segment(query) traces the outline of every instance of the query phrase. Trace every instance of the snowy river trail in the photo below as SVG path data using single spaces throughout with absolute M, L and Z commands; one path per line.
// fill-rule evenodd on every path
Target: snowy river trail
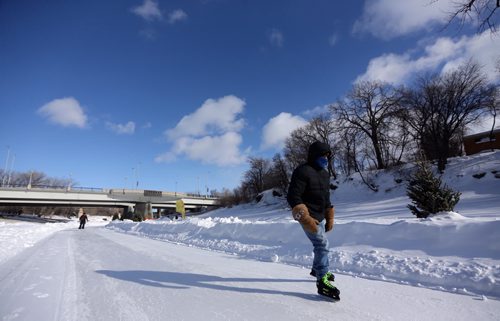
M 20 320 L 41 321 L 54 320 L 69 321 L 128 320 L 132 321 L 155 320 L 372 320 L 500 320 L 500 301 L 391 283 L 337 275 L 337 284 L 341 290 L 341 302 L 335 303 L 326 301 L 315 294 L 315 284 L 307 269 L 277 263 L 253 261 L 226 254 L 123 234 L 98 227 L 91 227 L 84 230 L 64 230 L 55 233 L 0 265 L 0 316 L 3 321 Z

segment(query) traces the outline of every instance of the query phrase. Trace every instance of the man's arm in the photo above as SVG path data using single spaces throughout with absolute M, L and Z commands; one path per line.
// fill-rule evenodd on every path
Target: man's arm
M 298 168 L 293 172 L 287 195 L 287 200 L 291 208 L 293 208 L 299 204 L 303 204 L 302 196 L 304 193 L 307 186 L 307 183 L 301 172 L 299 168 Z

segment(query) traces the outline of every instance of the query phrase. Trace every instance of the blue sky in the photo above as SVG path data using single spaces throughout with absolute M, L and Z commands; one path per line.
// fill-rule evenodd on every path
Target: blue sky
M 236 187 L 246 169 L 248 156 L 270 157 L 281 150 L 284 138 L 292 131 L 346 93 L 355 81 L 378 79 L 399 84 L 408 83 L 416 73 L 448 70 L 471 57 L 483 65 L 490 81 L 498 81 L 494 66 L 499 56 L 500 38 L 486 33 L 478 34 L 472 20 L 460 29 L 453 26 L 443 30 L 453 1 L 440 0 L 430 6 L 427 0 L 328 1 L 324 0 L 261 1 L 213 0 L 168 1 L 136 0 L 111 1 L 1 0 L 0 5 L 0 165 L 3 169 L 10 149 L 10 167 L 17 171 L 39 170 L 54 177 L 75 179 L 81 187 L 133 188 L 139 180 L 139 188 L 191 192 Z

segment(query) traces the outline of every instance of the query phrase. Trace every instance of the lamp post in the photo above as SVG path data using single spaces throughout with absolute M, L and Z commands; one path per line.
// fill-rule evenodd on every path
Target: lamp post
M 139 162 L 136 167 L 135 167 L 131 169 L 135 171 L 135 178 L 136 180 L 135 189 L 138 189 L 139 183 L 139 167 L 141 164 L 141 162 Z
M 11 185 L 10 184 L 12 174 L 14 166 L 15 158 L 16 154 L 14 154 L 13 157 L 11 164 L 11 166 L 9 172 L 7 183 L 7 186 Z
M 28 184 L 27 189 L 31 189 L 32 185 L 32 181 L 33 171 L 31 171 L 29 179 L 29 183 Z
M 8 164 L 10 155 L 10 147 L 8 147 L 7 152 L 7 156 L 5 165 L 4 170 L 2 177 L 1 187 L 2 185 L 2 188 L 5 184 L 5 181 L 7 177 L 8 168 Z
M 67 186 L 67 191 L 70 191 L 71 190 L 72 174 L 71 172 L 69 175 L 68 185 Z

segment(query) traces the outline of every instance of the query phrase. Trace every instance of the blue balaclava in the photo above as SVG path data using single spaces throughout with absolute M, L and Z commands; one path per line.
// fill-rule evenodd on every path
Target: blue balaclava
M 316 159 L 316 164 L 320 167 L 324 169 L 327 169 L 328 165 L 328 156 L 324 155 L 326 156 L 321 156 Z
M 328 158 L 331 152 L 329 145 L 318 141 L 310 145 L 308 152 L 308 163 L 316 167 L 323 169 L 327 169 L 329 160 Z

